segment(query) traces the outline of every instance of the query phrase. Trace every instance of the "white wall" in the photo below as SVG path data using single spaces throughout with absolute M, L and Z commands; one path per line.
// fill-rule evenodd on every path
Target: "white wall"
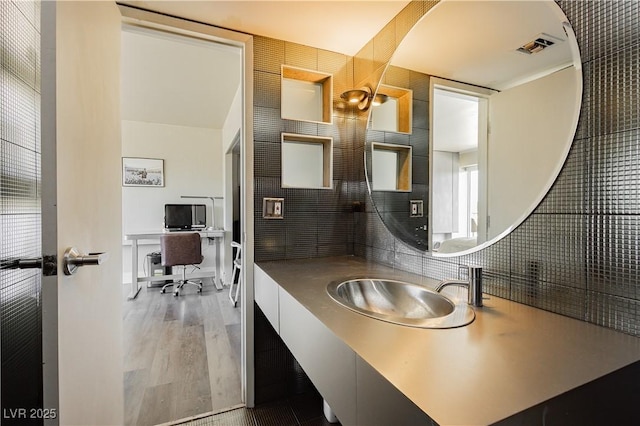
M 230 275 L 232 270 L 232 252 L 230 244 L 233 236 L 233 202 L 234 192 L 236 197 L 240 197 L 240 193 L 236 190 L 235 186 L 236 182 L 233 175 L 233 166 L 234 162 L 233 155 L 229 152 L 231 148 L 236 136 L 242 127 L 243 112 L 243 104 L 242 91 L 240 85 L 238 88 L 222 130 L 222 151 L 224 154 L 224 201 L 220 204 L 224 206 L 223 220 L 225 232 L 224 263 L 224 267 L 225 271 L 229 271 L 226 277 L 226 281 L 233 279 Z
M 566 124 L 574 122 L 576 84 L 575 69 L 571 67 L 543 78 L 494 95 L 490 99 L 491 132 L 489 138 L 488 163 L 489 170 L 488 195 L 490 226 L 488 238 L 492 238 L 505 230 L 521 217 L 523 212 L 530 211 L 532 202 L 540 200 L 541 189 L 546 189 L 551 182 L 550 176 L 555 177 L 559 169 L 558 158 L 564 158 L 568 148 L 567 141 L 572 140 L 573 128 Z
M 439 234 L 450 234 L 458 231 L 458 189 L 459 167 L 459 154 L 445 151 L 432 151 L 433 158 L 432 189 L 432 229 L 434 242 L 440 241 L 445 238 L 449 238 L 449 235 L 436 235 Z
M 137 187 L 122 187 L 122 198 L 123 234 L 136 232 L 157 231 L 163 229 L 164 205 L 168 203 L 203 204 L 207 205 L 207 224 L 212 227 L 212 212 L 211 201 L 207 199 L 182 199 L 181 195 L 216 196 L 223 196 L 223 159 L 221 135 L 220 130 L 122 120 L 122 157 L 143 157 L 164 159 L 165 186 L 161 188 Z M 149 242 L 139 248 L 139 270 L 142 274 L 146 253 L 159 250 L 158 242 Z M 130 245 L 124 242 L 123 259 L 125 282 L 130 279 Z M 214 266 L 213 257 L 215 253 L 213 246 L 205 245 L 203 254 L 205 258 L 202 267 Z M 217 200 L 216 205 L 216 226 L 223 226 L 223 205 Z

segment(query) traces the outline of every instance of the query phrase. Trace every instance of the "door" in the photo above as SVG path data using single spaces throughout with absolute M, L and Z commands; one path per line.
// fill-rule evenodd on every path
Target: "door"
M 119 84 L 120 66 L 120 14 L 114 2 L 42 2 L 42 93 L 43 253 L 58 254 L 58 276 L 43 279 L 43 313 L 44 409 L 57 407 L 61 424 L 122 424 L 123 408 L 122 376 L 121 253 L 120 115 Z M 103 265 L 80 267 L 74 275 L 68 276 L 62 272 L 61 262 L 65 249 L 74 246 L 83 252 L 106 252 L 110 256 Z

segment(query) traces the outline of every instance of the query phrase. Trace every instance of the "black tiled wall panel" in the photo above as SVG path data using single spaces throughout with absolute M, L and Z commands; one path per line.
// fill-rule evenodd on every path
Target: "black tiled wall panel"
M 354 154 L 354 139 L 357 125 L 358 115 L 340 98 L 340 94 L 353 86 L 353 61 L 348 56 L 310 47 L 256 36 L 255 41 L 254 133 L 255 219 L 255 260 L 292 259 L 353 254 L 353 225 L 352 204 L 356 197 L 353 182 L 359 180 L 359 175 L 353 172 Z M 316 136 L 329 136 L 333 138 L 333 189 L 313 189 L 281 188 L 281 136 L 282 132 Z M 328 124 L 282 119 L 280 109 L 281 65 L 291 66 L 333 74 L 333 124 Z M 284 197 L 284 219 L 280 220 L 262 218 L 262 202 L 265 197 Z

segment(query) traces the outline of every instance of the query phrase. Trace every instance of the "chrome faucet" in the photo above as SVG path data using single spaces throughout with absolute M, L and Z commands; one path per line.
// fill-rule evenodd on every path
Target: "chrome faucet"
M 460 268 L 464 268 L 468 270 L 468 281 L 461 280 L 449 279 L 441 281 L 436 288 L 435 291 L 439 293 L 445 287 L 454 285 L 468 287 L 468 303 L 473 306 L 478 307 L 483 306 L 482 300 L 482 267 L 478 266 L 460 265 Z

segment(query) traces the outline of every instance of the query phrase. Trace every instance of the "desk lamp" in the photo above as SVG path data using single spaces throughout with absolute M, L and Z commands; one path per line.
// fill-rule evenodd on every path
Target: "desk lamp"
M 181 198 L 198 199 L 210 199 L 212 202 L 212 227 L 214 230 L 217 229 L 215 223 L 215 200 L 218 199 L 222 199 L 225 197 L 221 197 L 201 196 L 181 196 Z

